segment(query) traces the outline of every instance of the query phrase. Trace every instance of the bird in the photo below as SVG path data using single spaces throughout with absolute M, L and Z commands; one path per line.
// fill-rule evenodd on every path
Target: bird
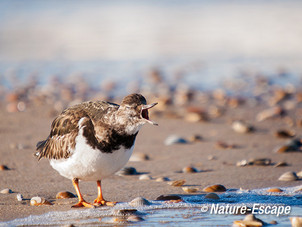
M 103 197 L 101 185 L 102 180 L 123 168 L 128 161 L 133 151 L 136 138 L 139 131 L 144 124 L 159 125 L 149 119 L 148 110 L 156 105 L 157 103 L 148 104 L 143 95 L 134 93 L 124 97 L 120 105 L 105 101 L 88 101 L 70 107 L 66 109 L 53 120 L 49 136 L 44 140 L 37 143 L 35 155 L 38 159 L 45 158 L 49 160 L 51 166 L 63 176 L 71 180 L 77 194 L 79 202 L 71 207 L 91 207 L 107 205 L 108 206 L 114 206 L 117 202 L 106 201 Z M 92 204 L 85 201 L 80 191 L 79 185 L 79 181 L 97 181 L 97 187 L 98 195 Z

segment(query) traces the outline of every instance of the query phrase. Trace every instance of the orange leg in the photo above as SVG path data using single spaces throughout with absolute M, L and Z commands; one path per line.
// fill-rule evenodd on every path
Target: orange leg
M 118 202 L 111 202 L 104 200 L 103 195 L 102 197 L 101 181 L 97 181 L 98 195 L 98 196 L 94 201 L 94 205 L 99 206 L 105 205 L 109 206 L 113 206 Z
M 74 187 L 76 191 L 77 195 L 79 199 L 79 202 L 71 207 L 74 207 L 72 208 L 86 207 L 90 208 L 94 207 L 93 205 L 85 201 L 82 196 L 80 191 L 78 183 L 78 179 L 76 178 L 75 177 L 72 181 Z

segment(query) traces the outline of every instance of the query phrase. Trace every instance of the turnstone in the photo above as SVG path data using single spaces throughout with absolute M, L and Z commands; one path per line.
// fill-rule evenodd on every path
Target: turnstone
M 139 130 L 145 123 L 149 123 L 153 125 L 158 125 L 149 119 L 148 110 L 158 103 L 155 103 L 147 105 L 146 99 L 141 94 L 132 94 L 125 97 L 120 105 L 104 101 L 89 101 L 70 107 L 65 110 L 52 122 L 50 134 L 46 140 L 37 143 L 37 151 L 35 154 L 39 159 L 46 158 L 50 160 L 50 165 L 63 176 L 72 180 L 73 185 L 79 198 L 79 202 L 71 207 L 93 207 L 93 205 L 113 205 L 116 203 L 104 200 L 101 188 L 101 180 L 113 174 L 122 168 L 128 161 L 133 151 L 135 140 Z M 79 180 L 84 181 L 97 181 L 98 196 L 92 204 L 86 202 L 82 196 L 79 187 Z

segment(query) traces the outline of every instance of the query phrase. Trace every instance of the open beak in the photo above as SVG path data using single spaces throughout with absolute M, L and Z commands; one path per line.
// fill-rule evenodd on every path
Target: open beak
M 159 103 L 151 103 L 153 104 L 145 105 L 143 106 L 141 111 L 141 115 L 143 119 L 144 119 L 149 123 L 153 125 L 158 125 L 157 123 L 150 120 L 149 121 L 148 109 L 152 108 L 153 107 Z

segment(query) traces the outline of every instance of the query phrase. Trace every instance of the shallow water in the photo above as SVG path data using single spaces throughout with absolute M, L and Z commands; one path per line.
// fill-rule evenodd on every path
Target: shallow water
M 160 224 L 168 226 L 174 225 L 179 226 L 187 225 L 212 226 L 230 226 L 236 220 L 242 220 L 245 215 L 239 215 L 231 214 L 230 209 L 228 212 L 224 211 L 224 214 L 218 214 L 213 207 L 221 207 L 225 210 L 228 207 L 238 207 L 259 208 L 260 206 L 274 208 L 272 207 L 285 208 L 288 206 L 290 212 L 278 214 L 259 214 L 256 209 L 252 211 L 258 218 L 267 223 L 276 220 L 278 224 L 273 226 L 289 226 L 290 222 L 289 217 L 298 216 L 302 216 L 302 195 L 301 186 L 287 188 L 282 188 L 283 193 L 269 193 L 265 191 L 268 189 L 259 189 L 248 191 L 243 190 L 231 189 L 224 193 L 220 194 L 220 200 L 215 200 L 205 199 L 204 194 L 194 195 L 183 195 L 182 197 L 185 202 L 177 203 L 169 203 L 161 201 L 151 201 L 151 205 L 138 207 L 134 207 L 137 211 L 134 213 L 144 219 L 138 222 L 127 221 L 127 215 L 123 216 L 119 215 L 119 210 L 134 209 L 127 203 L 121 203 L 112 208 L 105 207 L 94 209 L 88 209 L 72 210 L 64 212 L 51 212 L 41 215 L 34 215 L 24 218 L 0 223 L 0 226 L 39 225 L 60 225 L 67 224 L 96 226 L 103 225 L 121 224 L 145 226 L 156 226 Z

